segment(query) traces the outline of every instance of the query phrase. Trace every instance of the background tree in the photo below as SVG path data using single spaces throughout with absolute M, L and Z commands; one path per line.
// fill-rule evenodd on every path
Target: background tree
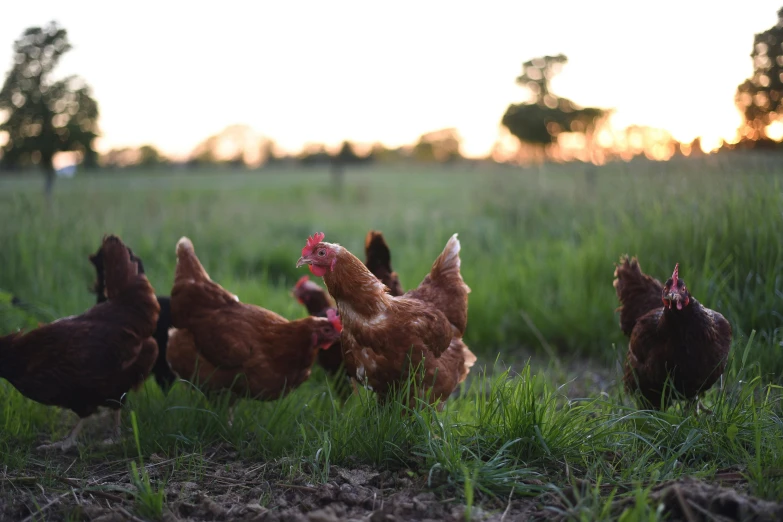
M 783 51 L 783 7 L 778 12 L 778 21 L 777 25 L 761 33 L 755 35 L 753 49 L 750 55 L 753 61 L 754 71 L 753 76 L 738 86 L 735 98 L 735 103 L 743 115 L 744 121 L 740 131 L 744 141 L 764 141 L 769 140 L 766 130 L 767 126 L 783 116 Z
M 59 81 L 51 81 L 50 76 L 63 54 L 71 49 L 65 29 L 53 22 L 44 28 L 36 27 L 29 28 L 14 44 L 13 64 L 0 91 L 0 111 L 5 113 L 6 119 L 0 126 L 0 132 L 6 133 L 8 138 L 4 147 L 1 165 L 6 168 L 37 164 L 41 166 L 45 175 L 45 194 L 50 198 L 55 178 L 53 160 L 56 153 L 62 151 L 76 151 L 81 153 L 84 166 L 89 167 L 96 165 L 97 157 L 92 143 L 97 136 L 98 105 L 91 95 L 91 89 L 79 77 L 71 76 Z
M 167 162 L 167 159 L 160 152 L 157 148 L 148 144 L 147 145 L 143 145 L 138 149 L 139 157 L 138 163 L 140 167 L 146 168 L 150 168 L 158 166 Z
M 461 137 L 455 128 L 447 128 L 422 134 L 412 151 L 414 159 L 421 161 L 434 161 L 443 163 L 457 160 L 463 157 L 460 155 Z
M 120 148 L 114 148 L 103 154 L 100 159 L 100 164 L 106 168 L 123 168 L 136 165 L 139 163 L 139 150 L 128 147 L 122 147 Z
M 267 139 L 259 134 L 250 127 L 242 124 L 234 124 L 226 127 L 216 134 L 210 136 L 198 144 L 191 153 L 188 163 L 191 166 L 222 165 L 237 168 L 245 168 L 249 166 L 258 167 L 263 161 L 264 152 L 262 146 Z
M 545 152 L 547 147 L 556 142 L 559 134 L 565 132 L 573 132 L 591 136 L 600 122 L 609 114 L 607 110 L 596 108 L 582 108 L 569 99 L 557 96 L 551 91 L 550 82 L 567 62 L 567 57 L 562 54 L 554 56 L 544 56 L 523 63 L 521 75 L 515 80 L 529 92 L 529 101 L 518 104 L 510 104 L 500 122 L 521 142 L 538 147 Z

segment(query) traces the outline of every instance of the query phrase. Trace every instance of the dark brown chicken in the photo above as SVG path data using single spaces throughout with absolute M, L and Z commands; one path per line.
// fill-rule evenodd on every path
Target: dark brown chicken
M 340 320 L 333 311 L 325 318 L 311 317 L 290 321 L 273 312 L 254 305 L 241 303 L 238 298 L 211 280 L 196 256 L 193 246 L 188 238 L 183 237 L 177 244 L 177 261 L 174 284 L 171 296 L 173 329 L 169 336 L 168 359 L 172 370 L 183 378 L 190 378 L 195 375 L 202 386 L 212 391 L 229 390 L 233 392 L 232 402 L 237 397 L 247 396 L 261 400 L 273 400 L 292 390 L 308 379 L 318 350 L 329 346 L 339 338 L 341 329 Z
M 725 369 L 732 339 L 731 325 L 721 314 L 703 306 L 689 293 L 684 282 L 679 276 L 679 265 L 675 266 L 674 272 L 664 285 L 642 272 L 637 260 L 624 256 L 616 267 L 614 284 L 620 303 L 620 324 L 623 331 L 630 339 L 624 378 L 625 389 L 630 393 L 639 395 L 640 404 L 645 408 L 666 409 L 673 399 L 683 398 L 694 402 L 719 379 Z
M 153 337 L 160 307 L 147 277 L 139 273 L 137 263 L 132 261 L 128 250 L 116 235 L 104 238 L 102 247 L 104 258 L 107 301 L 96 305 L 85 313 L 61 319 L 26 333 L 18 333 L 0 338 L 0 377 L 5 378 L 25 396 L 42 404 L 58 406 L 72 410 L 81 418 L 67 438 L 54 444 L 44 445 L 40 449 L 59 448 L 64 450 L 74 446 L 85 418 L 95 413 L 101 405 L 116 410 L 115 436 L 119 430 L 121 401 L 128 391 L 136 388 L 146 379 L 157 357 L 157 345 Z
M 158 347 L 158 356 L 152 371 L 153 376 L 160 387 L 165 393 L 176 379 L 168 364 L 166 356 L 168 341 L 168 332 L 171 327 L 171 311 L 170 298 L 166 296 L 157 296 L 160 310 L 154 337 Z M 103 247 L 101 246 L 96 253 L 88 256 L 96 271 L 96 280 L 91 290 L 96 294 L 98 304 L 106 301 Z M 132 249 L 128 248 L 132 261 L 136 262 L 140 273 L 144 275 L 145 271 L 142 260 L 135 256 Z
M 326 317 L 330 310 L 337 314 L 336 308 L 325 290 L 317 284 L 309 280 L 309 276 L 305 275 L 298 280 L 293 290 L 293 294 L 300 304 L 304 305 L 310 315 L 317 317 Z M 342 354 L 341 344 L 338 338 L 330 347 L 318 351 L 317 358 L 318 364 L 323 367 L 326 372 L 331 375 L 337 375 L 342 366 L 343 359 Z
M 401 296 L 404 292 L 397 273 L 392 270 L 391 263 L 391 257 L 390 250 L 381 232 L 372 230 L 368 232 L 365 241 L 365 264 L 370 271 L 374 275 L 389 289 L 389 293 L 393 296 Z
M 372 230 L 367 233 L 365 244 L 365 264 L 380 281 L 389 288 L 389 293 L 393 296 L 398 296 L 404 294 L 398 275 L 392 269 L 390 252 L 381 232 Z M 310 315 L 320 317 L 326 317 L 328 309 L 336 309 L 335 305 L 325 290 L 306 276 L 300 278 L 293 290 L 293 295 L 307 310 Z M 318 352 L 317 362 L 330 374 L 336 375 L 342 366 L 343 360 L 341 344 L 338 339 L 330 348 Z

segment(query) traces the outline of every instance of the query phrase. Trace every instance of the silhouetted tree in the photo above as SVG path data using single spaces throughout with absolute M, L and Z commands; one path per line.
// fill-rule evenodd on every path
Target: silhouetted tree
M 205 140 L 198 144 L 191 154 L 188 163 L 189 166 L 194 167 L 218 164 L 219 160 L 216 153 L 219 140 L 217 134 L 209 137 Z
M 226 127 L 218 133 L 208 137 L 196 146 L 190 156 L 188 164 L 192 166 L 201 165 L 224 165 L 239 169 L 249 166 L 258 166 L 262 164 L 264 159 L 262 146 L 267 140 L 247 125 L 235 124 Z
M 549 145 L 556 142 L 559 134 L 563 132 L 572 132 L 591 135 L 599 123 L 609 112 L 598 108 L 582 108 L 568 99 L 557 96 L 551 92 L 550 81 L 557 74 L 567 62 L 567 57 L 562 54 L 554 56 L 545 56 L 522 63 L 523 72 L 515 81 L 529 91 L 529 102 L 510 105 L 500 122 L 521 142 L 530 144 L 544 149 Z
M 277 154 L 276 149 L 276 145 L 274 141 L 269 138 L 262 143 L 261 148 L 261 155 L 262 161 L 265 166 L 272 166 L 278 164 L 282 158 Z
M 450 162 L 461 158 L 460 150 L 461 138 L 455 128 L 447 128 L 423 134 L 419 139 L 413 149 L 413 156 L 416 160 L 423 161 Z
M 59 81 L 51 81 L 50 76 L 63 54 L 71 49 L 65 29 L 53 22 L 44 28 L 36 27 L 29 28 L 14 44 L 13 64 L 0 91 L 0 111 L 6 112 L 8 118 L 0 126 L 0 132 L 6 132 L 9 138 L 3 149 L 2 166 L 9 168 L 33 164 L 41 165 L 45 174 L 45 195 L 50 198 L 55 178 L 53 159 L 56 153 L 62 151 L 81 151 L 84 166 L 91 167 L 97 163 L 97 155 L 93 148 L 93 141 L 97 136 L 98 105 L 92 97 L 90 88 L 79 77 L 71 76 Z
M 769 139 L 766 132 L 766 126 L 783 116 L 783 7 L 778 12 L 778 23 L 773 27 L 761 33 L 755 35 L 753 49 L 750 56 L 753 60 L 754 71 L 753 76 L 738 86 L 735 98 L 735 103 L 743 115 L 744 121 L 741 131 L 743 140 L 757 141 Z
M 331 171 L 334 185 L 340 188 L 343 183 L 344 173 L 347 166 L 368 162 L 374 160 L 371 153 L 366 156 L 361 156 L 357 154 L 352 143 L 346 140 L 342 144 L 340 149 L 336 154 L 332 156 L 331 163 Z
M 138 149 L 139 157 L 139 166 L 146 168 L 155 167 L 167 162 L 166 158 L 162 155 L 158 149 L 151 145 L 143 145 Z
M 325 146 L 319 143 L 306 143 L 297 157 L 301 165 L 306 166 L 330 165 L 332 159 Z
M 109 168 L 122 168 L 133 165 L 138 164 L 138 150 L 127 147 L 123 147 L 121 148 L 113 148 L 101 156 L 100 162 L 102 166 Z

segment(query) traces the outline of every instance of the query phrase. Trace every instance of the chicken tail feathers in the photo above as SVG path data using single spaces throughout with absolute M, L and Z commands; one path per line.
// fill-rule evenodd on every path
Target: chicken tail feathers
M 661 306 L 661 297 L 663 288 L 660 282 L 650 276 L 643 273 L 636 257 L 630 258 L 626 255 L 621 257 L 620 262 L 615 268 L 613 285 L 621 305 L 618 309 L 620 313 L 620 326 L 625 335 L 630 336 L 637 320 L 646 313 Z
M 470 293 L 470 289 L 464 282 L 461 275 L 460 270 L 461 261 L 459 255 L 461 245 L 456 233 L 448 241 L 443 251 L 433 264 L 430 275 L 433 281 L 442 281 L 446 283 L 465 287 L 466 293 Z
M 366 265 L 372 272 L 372 267 L 377 266 L 382 266 L 391 272 L 391 257 L 390 250 L 381 232 L 380 231 L 370 230 L 367 234 L 365 240 Z
M 106 296 L 110 300 L 117 297 L 129 286 L 139 273 L 138 264 L 132 260 L 129 250 L 117 236 L 109 235 L 104 238 L 102 247 L 103 257 Z
M 389 289 L 389 293 L 393 296 L 398 296 L 404 293 L 397 273 L 393 271 L 391 264 L 391 257 L 390 250 L 381 232 L 380 231 L 370 230 L 366 236 L 365 241 L 365 264 L 370 271 L 374 275 Z
M 443 251 L 433 264 L 430 272 L 416 289 L 410 291 L 404 295 L 429 303 L 442 312 L 456 330 L 456 335 L 460 337 L 464 334 L 467 325 L 468 297 L 470 290 L 462 278 L 460 271 L 460 260 L 459 256 L 460 244 L 455 233 L 447 243 Z
M 477 358 L 469 348 L 465 344 L 460 341 L 461 346 L 464 359 L 464 363 L 461 372 L 459 381 L 460 383 L 464 381 L 477 360 Z
M 209 276 L 201 264 L 196 254 L 191 240 L 184 236 L 177 242 L 176 248 L 177 262 L 175 270 L 175 282 L 184 280 L 199 281 L 210 281 Z

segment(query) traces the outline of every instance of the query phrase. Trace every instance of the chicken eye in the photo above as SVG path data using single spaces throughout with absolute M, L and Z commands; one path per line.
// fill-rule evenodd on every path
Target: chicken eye
M 325 249 L 324 251 L 323 249 L 318 251 L 318 256 L 321 257 L 325 256 Z

